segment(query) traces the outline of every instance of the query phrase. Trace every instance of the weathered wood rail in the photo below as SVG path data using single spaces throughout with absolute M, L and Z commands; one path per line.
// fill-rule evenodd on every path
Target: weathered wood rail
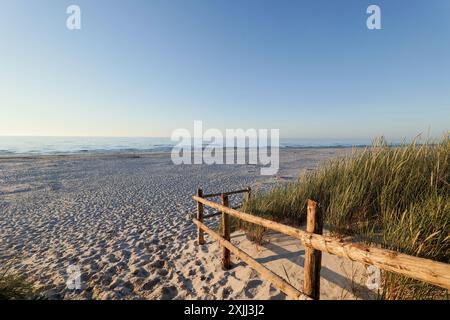
M 266 279 L 270 281 L 288 296 L 295 299 L 320 299 L 320 281 L 321 253 L 324 252 L 369 265 L 373 265 L 383 270 L 399 274 L 445 288 L 450 290 L 450 264 L 435 261 L 404 254 L 398 252 L 357 243 L 348 242 L 337 238 L 322 235 L 323 221 L 320 206 L 312 200 L 308 200 L 307 209 L 307 222 L 306 231 L 236 210 L 228 206 L 228 195 L 246 192 L 250 198 L 251 188 L 223 193 L 210 194 L 203 197 L 202 189 L 198 189 L 197 195 L 192 197 L 197 203 L 197 217 L 192 220 L 198 226 L 198 244 L 204 244 L 204 231 L 223 246 L 222 266 L 226 269 L 230 268 L 230 251 L 237 256 L 258 272 Z M 304 286 L 302 291 L 295 288 L 283 279 L 249 256 L 230 242 L 229 215 L 237 218 L 293 237 L 301 241 L 305 247 Z M 222 218 L 222 234 L 220 235 L 205 225 L 202 220 L 216 215 L 203 216 L 203 205 L 220 211 Z M 221 197 L 221 203 L 213 202 L 204 197 Z

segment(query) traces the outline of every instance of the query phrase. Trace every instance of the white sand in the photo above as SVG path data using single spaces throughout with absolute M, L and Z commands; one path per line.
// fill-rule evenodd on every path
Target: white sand
M 349 150 L 341 149 L 305 149 L 281 151 L 281 170 L 276 177 L 259 176 L 259 167 L 248 165 L 173 165 L 168 154 L 90 155 L 0 159 L 0 262 L 14 258 L 13 271 L 26 275 L 42 288 L 44 297 L 55 299 L 240 299 L 285 299 L 284 295 L 233 256 L 234 269 L 227 271 L 220 270 L 220 248 L 206 236 L 207 244 L 199 247 L 195 244 L 196 230 L 189 218 L 195 211 L 195 204 L 191 197 L 200 185 L 207 193 L 238 189 L 250 185 L 253 189 L 269 188 L 275 184 L 294 179 L 301 170 L 312 170 L 320 161 Z M 303 252 L 297 241 L 275 234 L 269 236 L 264 248 L 251 244 L 241 233 L 233 234 L 233 241 L 296 287 L 301 289 Z M 322 299 L 365 298 L 363 267 L 325 254 L 322 273 Z M 82 289 L 72 291 L 66 287 L 67 267 L 72 264 L 80 266 Z

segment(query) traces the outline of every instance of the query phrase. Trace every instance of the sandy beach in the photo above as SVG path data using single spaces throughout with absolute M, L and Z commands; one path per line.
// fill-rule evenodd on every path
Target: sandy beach
M 233 269 L 224 272 L 220 266 L 220 247 L 206 236 L 206 245 L 196 246 L 196 229 L 190 220 L 195 211 L 195 203 L 191 197 L 199 186 L 207 192 L 227 191 L 249 186 L 254 190 L 261 190 L 296 178 L 301 171 L 312 170 L 324 160 L 351 151 L 347 149 L 323 148 L 319 149 L 281 149 L 280 154 L 280 172 L 275 176 L 261 176 L 258 167 L 253 165 L 173 165 L 169 153 L 95 154 L 62 156 L 4 157 L 0 159 L 0 258 L 2 262 L 13 259 L 13 271 L 30 277 L 42 290 L 41 297 L 52 299 L 286 299 L 285 295 L 243 263 L 232 257 Z M 302 286 L 303 247 L 293 239 L 275 234 L 269 234 L 262 247 L 248 241 L 241 231 L 231 235 L 234 243 L 298 288 Z M 323 266 L 322 299 L 353 299 L 366 298 L 364 266 L 324 254 Z M 82 289 L 72 291 L 66 287 L 68 265 L 80 266 Z M 209 225 L 214 226 L 218 220 L 211 220 Z M 236 203 L 240 201 L 239 196 L 232 198 Z

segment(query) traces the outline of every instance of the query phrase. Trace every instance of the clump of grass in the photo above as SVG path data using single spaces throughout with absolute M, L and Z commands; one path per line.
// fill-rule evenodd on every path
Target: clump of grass
M 412 255 L 433 259 L 448 263 L 450 252 L 450 203 L 449 198 L 438 194 L 432 195 L 420 202 L 412 203 L 410 207 L 403 212 L 389 211 L 384 212 L 381 220 L 382 226 L 381 241 L 386 247 Z M 447 298 L 447 294 L 446 290 L 406 277 L 391 273 L 386 273 L 384 277 L 384 289 L 381 293 L 381 297 L 389 299 L 412 299 L 416 298 L 431 299 L 443 299 Z
M 448 263 L 450 254 L 450 140 L 447 134 L 443 139 L 435 143 L 416 144 L 415 142 L 398 146 L 391 146 L 382 138 L 375 141 L 373 146 L 363 149 L 356 149 L 348 156 L 331 160 L 318 169 L 302 176 L 297 181 L 263 194 L 256 194 L 251 200 L 244 203 L 244 211 L 276 220 L 296 224 L 303 223 L 306 218 L 306 199 L 318 200 L 324 211 L 325 226 L 336 235 L 353 235 L 368 243 L 376 243 L 384 247 L 414 255 Z M 442 289 L 393 275 L 386 275 L 382 296 L 389 299 L 410 298 L 433 298 L 445 296 Z
M 34 298 L 37 292 L 34 289 L 32 284 L 27 281 L 25 277 L 17 275 L 11 272 L 10 265 L 8 264 L 0 266 L 0 300 L 23 300 L 30 299 Z
M 251 241 L 260 245 L 262 245 L 264 240 L 264 236 L 267 230 L 267 229 L 261 226 L 257 225 L 253 225 L 249 226 L 249 225 L 244 223 L 241 227 L 241 229 L 246 230 L 246 237 Z

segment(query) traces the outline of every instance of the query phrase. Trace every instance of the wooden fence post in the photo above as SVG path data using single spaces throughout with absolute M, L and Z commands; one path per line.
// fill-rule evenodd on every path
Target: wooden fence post
M 320 250 L 316 250 L 309 246 L 305 246 L 304 282 L 304 293 L 314 299 L 318 300 L 320 297 L 320 274 L 322 253 Z M 321 209 L 317 202 L 308 199 L 307 206 L 307 223 L 306 230 L 308 233 L 323 234 L 323 219 Z
M 222 212 L 222 235 L 225 240 L 230 241 L 230 218 L 228 214 L 224 212 Z M 222 265 L 224 270 L 230 269 L 230 250 L 223 246 L 223 250 Z M 221 196 L 222 204 L 223 206 L 228 207 L 229 203 L 228 202 L 228 195 L 222 194 Z
M 251 199 L 251 187 L 247 187 L 247 192 L 246 199 L 247 201 Z
M 198 221 L 203 222 L 203 204 L 199 202 L 197 202 L 197 220 L 200 220 Z M 203 231 L 199 226 L 198 229 L 198 245 L 203 245 L 204 243 L 204 236 Z M 198 197 L 202 197 L 203 195 L 202 189 L 198 187 L 197 191 L 197 195 Z

